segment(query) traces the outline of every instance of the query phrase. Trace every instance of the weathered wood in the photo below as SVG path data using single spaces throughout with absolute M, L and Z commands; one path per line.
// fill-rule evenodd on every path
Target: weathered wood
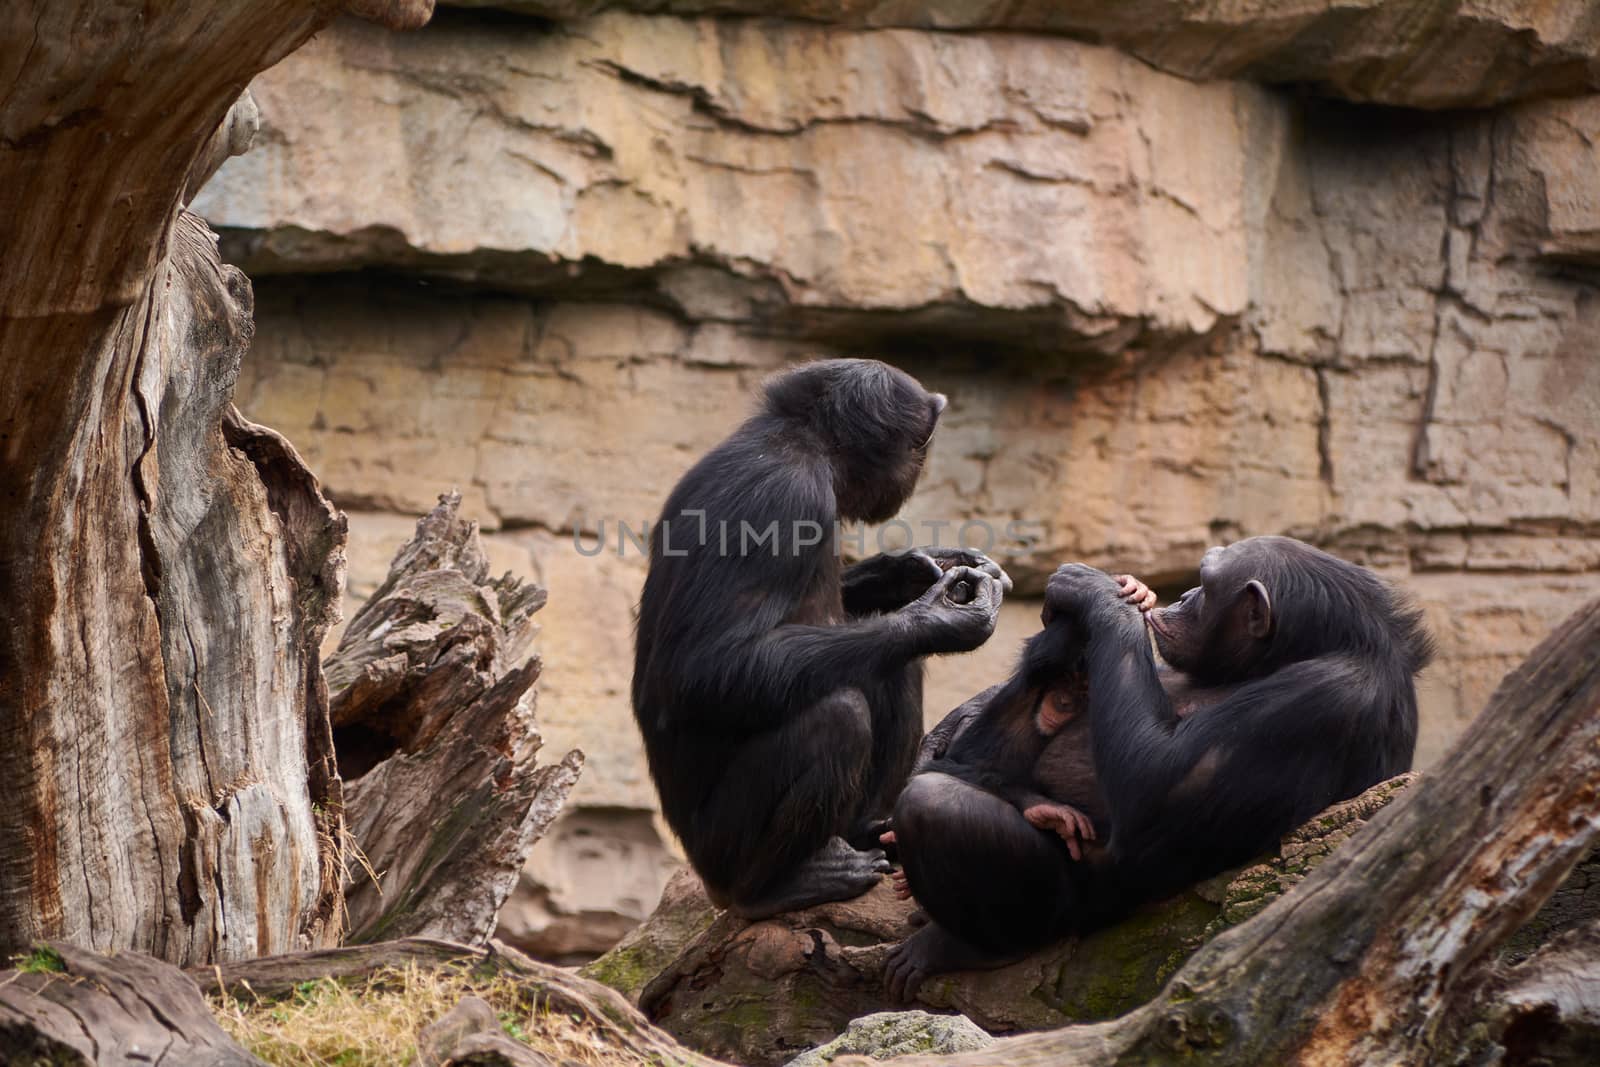
M 0 6 L 0 489 L 0 600 L 14 608 L 0 633 L 0 898 L 0 952 L 53 936 L 104 949 L 130 946 L 176 962 L 240 956 L 324 943 L 339 935 L 340 801 L 332 766 L 318 648 L 337 606 L 344 526 L 286 442 L 231 415 L 229 397 L 252 328 L 249 282 L 217 260 L 214 237 L 178 203 L 249 130 L 245 83 L 305 40 L 338 10 L 329 0 L 152 5 L 134 0 L 19 0 Z M 363 14 L 414 23 L 428 0 L 361 0 Z
M 228 158 L 241 155 L 248 150 L 259 128 L 260 114 L 252 94 L 247 88 L 232 105 L 222 122 L 207 140 L 191 169 L 182 198 L 183 204 L 186 208 L 201 187 L 211 178 Z
M 481 949 L 434 939 L 414 938 L 223 964 L 190 972 L 208 995 L 225 992 L 269 1000 L 290 994 L 300 982 L 324 978 L 345 979 L 365 978 L 385 969 L 460 967 L 483 973 L 507 975 L 526 986 L 549 1010 L 575 1015 L 597 1030 L 604 1043 L 631 1050 L 647 1060 L 686 1067 L 721 1067 L 720 1062 L 693 1052 L 651 1024 L 617 992 L 561 968 L 538 962 L 496 941 Z
M 1530 958 L 1487 984 L 1480 1016 L 1488 1019 L 1486 1042 L 1469 1032 L 1460 1062 L 1495 1063 L 1503 1050 L 1506 1063 L 1589 1064 L 1600 1063 L 1600 923 L 1565 932 Z
M 120 368 L 79 434 L 72 471 L 40 472 L 37 489 L 58 475 L 67 481 L 38 503 L 51 518 L 24 532 L 28 505 L 0 519 L 0 540 L 31 539 L 5 578 L 33 574 L 33 595 L 10 598 L 33 606 L 0 641 L 9 652 L 0 683 L 0 775 L 8 782 L 8 802 L 0 811 L 0 949 L 52 936 L 103 949 L 130 946 L 179 963 L 316 945 L 337 934 L 337 785 L 328 775 L 308 785 L 318 732 L 326 733 L 318 648 L 336 609 L 342 580 L 344 525 L 286 442 L 231 413 L 230 392 L 251 332 L 249 284 L 216 258 L 215 239 L 198 218 L 183 213 L 174 224 L 157 288 L 125 316 L 104 347 L 105 362 Z
M 351 621 L 327 667 L 332 691 L 331 714 L 345 787 L 348 826 L 366 864 L 353 867 L 348 902 L 352 938 L 360 941 L 427 935 L 468 943 L 485 943 L 533 845 L 555 819 L 582 766 L 582 752 L 571 752 L 557 764 L 539 767 L 535 759 L 543 742 L 533 718 L 539 659 L 525 657 L 536 627 L 531 616 L 546 602 L 545 590 L 510 576 L 491 578 L 475 524 L 458 516 L 460 494 L 450 492 L 417 526 L 416 536 L 397 553 L 386 580 Z
M 241 1048 L 220 1028 L 194 981 L 175 966 L 132 952 L 103 957 L 60 942 L 40 947 L 28 956 L 28 970 L 0 970 L 0 1065 L 68 1067 L 124 1067 L 131 1064 L 203 1064 L 209 1067 L 263 1067 L 262 1062 Z
M 1208 944 L 1183 967 L 1154 1001 L 1116 1021 L 1003 1040 L 981 1054 L 902 1060 L 908 1066 L 1006 1064 L 1355 1064 L 1453 1062 L 1484 1009 L 1478 997 L 1493 969 L 1493 950 L 1546 900 L 1600 835 L 1600 603 L 1596 600 L 1555 630 L 1504 683 L 1444 764 L 1383 811 L 1298 887 L 1259 915 Z

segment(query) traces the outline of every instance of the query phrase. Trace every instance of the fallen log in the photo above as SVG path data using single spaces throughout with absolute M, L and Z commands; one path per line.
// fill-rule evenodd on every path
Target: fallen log
M 1593 854 L 1600 823 L 1600 606 L 1582 608 L 1509 677 L 1448 760 L 1380 811 L 1395 790 L 1389 784 L 1324 814 L 1293 834 L 1273 862 L 1241 872 L 1217 898 L 1205 886 L 1082 941 L 1066 941 L 1006 969 L 932 980 L 918 997 L 922 1006 L 961 1011 L 992 1032 L 1055 1029 L 997 1044 L 990 1057 L 1010 1063 L 1316 1063 L 1427 1062 L 1491 1058 L 1543 1025 L 1538 1047 L 1583 1047 L 1589 1021 L 1588 979 L 1600 962 L 1580 933 L 1600 914 L 1600 863 Z M 645 1013 L 694 1047 L 751 1064 L 774 1064 L 841 1029 L 844 1019 L 887 1008 L 878 977 L 887 944 L 906 934 L 906 910 L 882 888 L 861 898 L 751 924 L 715 911 L 687 885 L 678 885 L 667 909 L 585 972 L 637 992 Z M 1185 913 L 1210 908 L 1197 936 L 1188 936 Z M 1497 1018 L 1498 1030 L 1469 1022 Z
M 63 943 L 40 944 L 18 960 L 18 968 L 0 972 L 0 1063 L 20 1067 L 116 1067 L 136 1063 L 204 1064 L 210 1067 L 264 1067 L 261 1061 L 239 1046 L 221 1029 L 193 980 L 178 968 L 145 955 L 125 951 L 108 957 Z
M 858 898 L 751 923 L 714 908 L 692 872 L 684 871 L 669 883 L 657 912 L 622 943 L 580 973 L 615 986 L 636 999 L 645 1015 L 692 1047 L 753 1067 L 776 1065 L 842 1031 L 853 1018 L 907 1008 L 889 998 L 881 972 L 890 947 L 911 933 L 912 904 L 895 898 L 887 883 Z M 1406 774 L 1330 809 L 1285 838 L 1276 857 L 1239 872 L 1231 872 L 1141 910 L 1120 924 L 1081 938 L 1067 938 L 1005 968 L 941 975 L 924 983 L 913 1007 L 961 1013 L 988 1032 L 998 1034 L 1054 1029 L 1077 1022 L 1114 1018 L 1150 1000 L 1189 955 L 1222 930 L 1251 917 L 1288 890 L 1416 778 Z

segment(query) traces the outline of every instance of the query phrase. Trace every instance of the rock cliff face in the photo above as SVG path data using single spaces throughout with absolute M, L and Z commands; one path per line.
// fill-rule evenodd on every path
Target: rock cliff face
M 263 134 L 194 201 L 256 284 L 258 335 L 239 384 L 239 406 L 292 439 L 351 517 L 351 596 L 363 597 L 437 492 L 458 484 L 495 561 L 546 585 L 542 713 L 551 745 L 584 747 L 590 758 L 571 813 L 540 848 L 508 932 L 549 953 L 591 952 L 648 909 L 674 863 L 660 833 L 627 706 L 632 610 L 643 568 L 634 540 L 680 472 L 738 422 L 760 377 L 796 358 L 856 353 L 892 359 L 953 398 L 921 488 L 899 524 L 866 534 L 865 546 L 963 538 L 1004 558 L 1019 587 L 988 647 L 932 666 L 928 718 L 1005 673 L 1055 563 L 1078 558 L 1183 589 L 1206 545 L 1255 533 L 1290 532 L 1394 576 L 1425 604 L 1443 653 L 1425 678 L 1421 765 L 1438 755 L 1510 666 L 1581 600 L 1600 593 L 1600 102 L 1594 95 L 1600 19 L 1584 5 L 1359 2 L 1271 6 L 1169 4 L 785 3 L 786 20 L 730 17 L 740 3 L 647 3 L 635 14 L 557 0 L 502 12 L 448 9 L 414 35 L 343 23 L 255 82 Z M 1370 104 L 1488 106 L 1477 111 L 1424 112 Z

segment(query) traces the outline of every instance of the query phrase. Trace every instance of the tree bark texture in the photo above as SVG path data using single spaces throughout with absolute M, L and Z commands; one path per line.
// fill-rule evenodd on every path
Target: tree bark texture
M 1504 1049 L 1504 1062 L 1512 1064 L 1600 1064 L 1600 922 L 1567 931 L 1522 964 L 1499 975 L 1485 1000 L 1492 1001 L 1488 1016 L 1488 1040 L 1476 1051 L 1479 1062 L 1493 1062 L 1496 1050 Z
M 10 614 L 0 644 L 0 952 L 49 936 L 101 949 L 134 948 L 181 963 L 325 944 L 339 933 L 340 806 L 317 645 L 337 607 L 344 527 L 286 441 L 232 414 L 230 392 L 252 328 L 249 282 L 217 259 L 214 236 L 177 206 L 184 191 L 240 139 L 241 111 L 218 133 L 251 77 L 303 42 L 338 6 L 311 0 L 153 5 L 132 0 L 18 1 L 0 7 L 0 372 L 0 598 Z
M 22 1067 L 122 1067 L 133 1064 L 205 1065 L 209 1067 L 263 1067 L 262 1062 L 238 1045 L 221 1029 L 192 978 L 170 965 L 137 953 L 121 953 L 108 958 L 61 942 L 32 953 L 30 971 L 0 970 L 0 1063 Z
M 531 617 L 546 601 L 545 590 L 507 574 L 491 579 L 475 523 L 459 517 L 460 494 L 450 493 L 417 526 L 416 536 L 398 551 L 386 581 L 352 619 L 327 667 L 332 694 L 331 713 L 345 790 L 348 830 L 366 862 L 351 864 L 348 903 L 351 936 L 359 941 L 423 935 L 472 944 L 485 943 L 532 847 L 557 816 L 582 767 L 583 753 L 574 750 L 553 766 L 536 766 L 542 739 L 533 716 L 540 660 L 527 654 L 537 628 Z

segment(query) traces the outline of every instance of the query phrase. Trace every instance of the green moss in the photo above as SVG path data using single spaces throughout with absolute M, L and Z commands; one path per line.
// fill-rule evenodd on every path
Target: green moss
M 645 951 L 620 950 L 605 954 L 580 970 L 580 974 L 629 996 L 635 995 L 656 973 Z
M 54 949 L 44 945 L 37 945 L 31 952 L 14 957 L 15 968 L 22 973 L 65 973 L 66 967 L 63 957 Z
M 614 989 L 630 999 L 636 999 L 646 984 L 665 968 L 697 937 L 712 925 L 718 913 L 707 901 L 698 906 L 692 903 L 674 906 L 670 911 L 660 911 L 610 951 L 580 969 L 579 974 Z
M 736 1031 L 743 1030 L 751 1030 L 757 1032 L 765 1032 L 772 1027 L 771 1005 L 759 999 L 749 998 L 738 1000 L 723 1006 L 718 1013 L 716 1021 L 720 1027 Z
M 1190 893 L 1159 906 L 1141 911 L 1125 921 L 1083 940 L 1069 959 L 1065 961 L 1052 986 L 1039 991 L 1040 998 L 1053 1009 L 1078 1022 L 1114 1018 L 1149 1000 L 1203 941 L 1205 929 L 1218 913 L 1218 907 Z

